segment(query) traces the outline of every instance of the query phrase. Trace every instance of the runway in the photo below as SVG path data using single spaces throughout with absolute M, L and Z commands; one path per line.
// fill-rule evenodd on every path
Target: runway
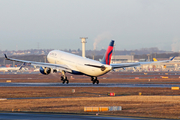
M 150 120 L 156 120 L 158 119 L 148 118 L 143 118 L 127 117 L 108 117 L 110 116 L 106 117 L 104 116 L 82 115 L 65 114 L 46 114 L 38 113 L 40 114 L 26 113 L 0 113 L 0 120 L 4 120 L 8 119 L 15 120 L 19 119 L 34 120 L 40 120 L 38 119 L 47 120 L 60 120 L 58 119 L 63 120 L 86 120 L 84 119 L 93 120 L 103 120 L 101 119 L 106 120 L 147 120 L 145 119 Z
M 0 87 L 144 87 L 149 88 L 147 87 L 151 88 L 149 87 L 158 88 L 167 88 L 176 87 L 180 87 L 180 84 L 131 84 L 127 83 L 126 85 L 126 83 L 122 84 L 118 83 L 101 83 L 97 85 L 98 84 L 86 83 L 71 83 L 67 84 L 57 83 L 0 83 Z

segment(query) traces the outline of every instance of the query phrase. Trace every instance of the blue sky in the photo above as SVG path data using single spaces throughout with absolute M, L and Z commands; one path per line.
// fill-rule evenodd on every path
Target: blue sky
M 115 39 L 116 49 L 123 50 L 138 49 L 148 47 L 157 47 L 163 50 L 167 50 L 180 51 L 180 6 L 180 0 L 0 0 L 0 50 L 14 50 L 18 49 L 22 50 L 38 48 L 38 42 L 39 44 L 39 48 L 46 49 L 81 49 L 81 42 L 80 37 L 88 37 L 86 47 L 86 49 L 99 49 L 107 47 L 111 39 Z

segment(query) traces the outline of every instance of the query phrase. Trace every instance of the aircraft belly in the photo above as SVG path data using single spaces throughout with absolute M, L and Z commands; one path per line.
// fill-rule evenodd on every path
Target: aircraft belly
M 83 73 L 90 76 L 99 76 L 107 72 L 103 71 L 100 70 L 102 69 L 90 67 L 88 66 L 89 67 L 85 66 L 80 66 L 82 67 L 78 66 L 78 70 Z

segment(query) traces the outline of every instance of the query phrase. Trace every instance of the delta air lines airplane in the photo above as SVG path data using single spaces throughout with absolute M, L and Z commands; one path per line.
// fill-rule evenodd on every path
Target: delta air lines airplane
M 85 75 L 91 77 L 91 80 L 93 84 L 99 84 L 99 80 L 97 80 L 97 77 L 105 74 L 114 69 L 119 68 L 132 67 L 139 66 L 142 64 L 149 64 L 153 62 L 144 62 L 130 63 L 110 64 L 111 62 L 111 58 L 113 50 L 114 42 L 114 40 L 112 40 L 109 45 L 105 54 L 102 60 L 100 61 L 98 61 L 86 58 L 76 55 L 62 51 L 58 50 L 54 50 L 50 51 L 48 55 L 47 54 L 47 59 L 49 63 L 38 62 L 22 60 L 10 58 L 8 58 L 6 54 L 4 54 L 6 60 L 9 60 L 23 63 L 20 69 L 26 65 L 29 64 L 35 66 L 39 66 L 40 68 L 40 72 L 45 75 L 47 75 L 51 73 L 51 72 L 55 72 L 60 71 L 62 74 L 61 79 L 63 84 L 66 82 L 68 85 L 69 81 L 67 78 L 65 73 L 67 72 L 72 74 L 81 75 Z M 173 60 L 174 56 L 172 59 L 164 61 L 157 61 L 160 62 L 168 62 L 172 60 Z

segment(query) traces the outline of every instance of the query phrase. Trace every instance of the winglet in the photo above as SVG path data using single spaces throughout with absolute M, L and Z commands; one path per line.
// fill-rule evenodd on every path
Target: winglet
M 172 61 L 175 57 L 175 56 L 171 58 L 170 61 Z
M 19 70 L 20 70 L 24 67 L 26 63 L 24 63 L 20 66 Z
M 4 54 L 6 60 L 7 59 L 8 59 L 6 54 Z

